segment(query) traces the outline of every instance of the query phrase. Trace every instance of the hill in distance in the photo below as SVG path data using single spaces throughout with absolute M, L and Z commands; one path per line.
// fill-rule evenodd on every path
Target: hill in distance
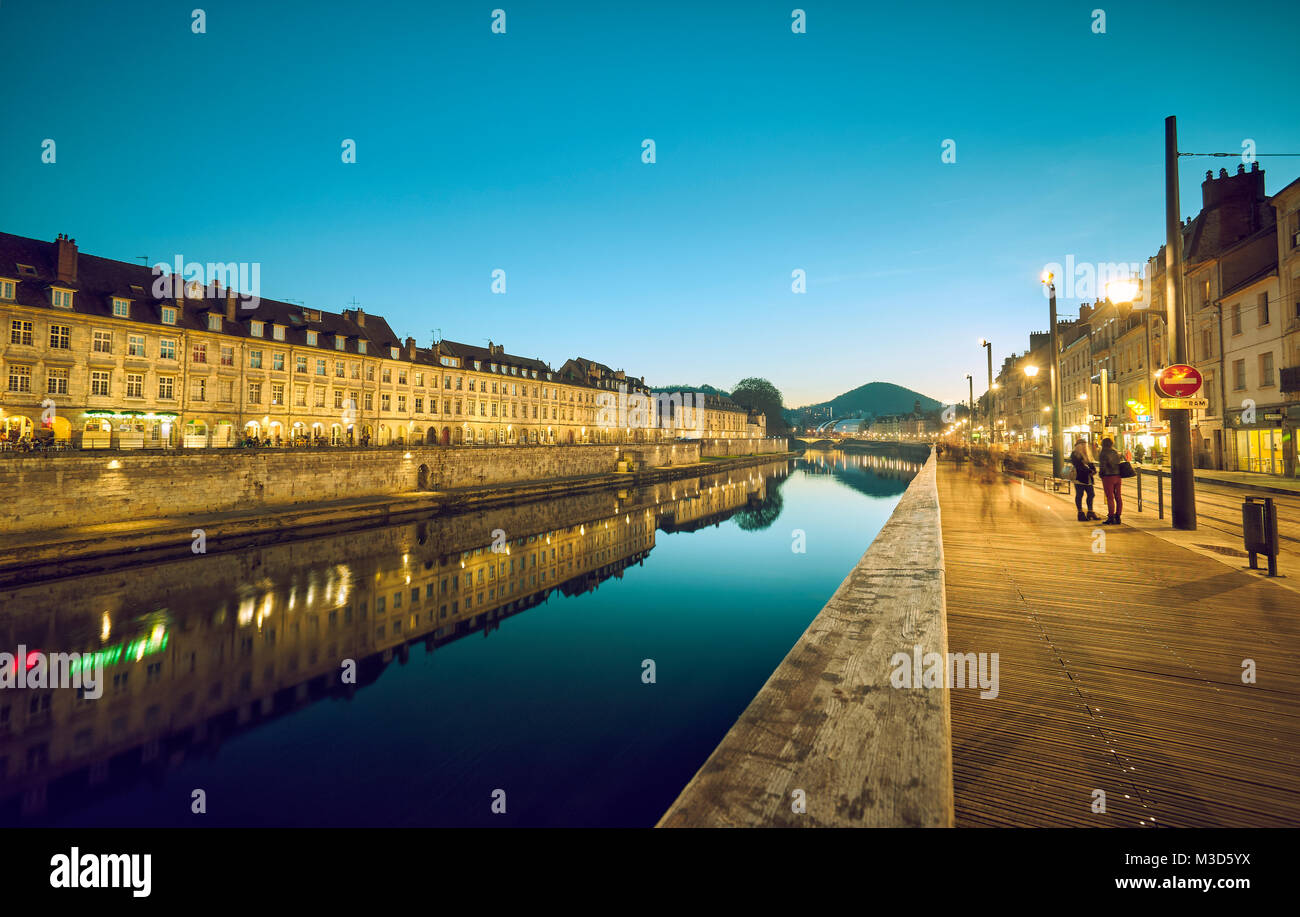
M 941 402 L 907 388 L 887 382 L 871 382 L 835 397 L 827 402 L 795 409 L 796 412 L 831 409 L 834 417 L 868 416 L 873 417 L 892 414 L 907 414 L 913 411 L 915 403 L 919 401 L 923 412 L 939 409 L 943 406 Z

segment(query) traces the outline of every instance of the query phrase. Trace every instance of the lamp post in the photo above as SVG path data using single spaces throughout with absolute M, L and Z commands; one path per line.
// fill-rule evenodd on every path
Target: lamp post
M 1165 270 L 1166 278 L 1165 304 L 1168 317 L 1168 329 L 1173 345 L 1174 363 L 1187 363 L 1187 325 L 1183 311 L 1182 288 L 1183 257 L 1180 212 L 1176 118 L 1170 115 L 1165 121 L 1166 219 Z M 1169 409 L 1172 518 L 1173 529 L 1193 530 L 1197 528 L 1191 442 L 1190 409 Z
M 986 414 L 988 427 L 992 436 L 994 429 L 994 413 L 993 404 L 995 387 L 993 382 L 992 363 L 992 345 L 989 340 L 981 338 L 979 343 L 986 348 L 987 352 L 988 384 L 988 403 L 986 406 Z
M 1043 272 L 1042 281 L 1047 286 L 1049 298 L 1050 342 L 1049 384 L 1051 396 L 1051 421 L 1053 477 L 1062 474 L 1063 463 L 1059 379 L 1058 363 L 1059 347 L 1057 323 L 1056 294 L 1052 272 Z
M 973 392 L 973 378 L 971 374 L 966 374 L 969 389 L 968 400 L 968 408 L 967 439 L 968 443 L 973 444 L 973 423 L 974 415 Z

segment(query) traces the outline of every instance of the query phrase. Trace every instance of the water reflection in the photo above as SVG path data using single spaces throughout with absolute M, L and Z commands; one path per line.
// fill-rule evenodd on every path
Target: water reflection
M 103 697 L 83 700 L 74 689 L 0 691 L 0 820 L 24 824 L 71 812 L 143 779 L 154 779 L 192 758 L 214 754 L 226 739 L 329 698 L 347 698 L 373 684 L 393 660 L 405 665 L 413 642 L 429 650 L 476 633 L 489 634 L 504 620 L 544 603 L 555 591 L 567 597 L 589 592 L 644 560 L 656 546 L 656 532 L 694 532 L 742 513 L 749 529 L 769 527 L 781 511 L 780 488 L 792 465 L 783 462 L 619 492 L 606 491 L 397 525 L 346 535 L 311 539 L 0 590 L 2 646 L 97 654 L 104 666 Z M 346 659 L 355 661 L 355 683 L 342 683 Z M 810 474 L 826 467 L 806 462 Z
M 869 496 L 889 496 L 897 493 L 899 483 L 907 484 L 920 470 L 923 462 L 896 456 L 835 450 L 810 450 L 796 461 L 799 469 L 813 475 L 831 475 L 850 487 Z

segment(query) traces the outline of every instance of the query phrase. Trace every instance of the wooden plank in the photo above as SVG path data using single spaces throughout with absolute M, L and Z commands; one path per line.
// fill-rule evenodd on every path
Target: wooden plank
M 1106 527 L 1105 551 L 1094 552 L 1096 523 L 1078 524 L 1068 503 L 1001 478 L 944 463 L 938 474 L 947 588 L 947 630 L 951 652 L 999 652 L 999 693 L 991 700 L 960 689 L 951 693 L 955 809 L 958 826 L 1272 826 L 1300 824 L 1300 629 L 1294 593 L 1132 528 Z M 1242 664 L 1254 659 L 1258 683 L 1242 684 Z M 1106 791 L 1106 812 L 1093 812 L 1093 791 Z

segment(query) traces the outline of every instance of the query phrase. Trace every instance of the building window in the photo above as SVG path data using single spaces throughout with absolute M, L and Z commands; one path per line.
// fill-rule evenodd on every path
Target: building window
M 416 388 L 423 387 L 424 383 L 424 374 L 421 372 L 416 372 L 414 375 L 414 384 Z
M 159 355 L 161 359 L 170 360 L 176 360 L 176 340 L 163 338 L 159 343 Z
M 391 400 L 389 395 L 383 392 L 380 397 L 380 411 L 387 412 L 390 410 Z
M 192 380 L 192 401 L 202 402 L 206 400 L 206 380 L 202 378 L 197 378 Z
M 381 379 L 383 383 L 392 383 L 392 372 L 390 367 L 383 367 L 381 374 Z
M 31 387 L 32 367 L 23 365 L 17 365 L 10 363 L 8 374 L 8 391 L 16 393 L 31 393 Z
M 364 396 L 364 409 L 368 411 L 373 410 L 373 393 L 367 391 Z
M 366 367 L 366 377 L 367 381 L 374 381 L 374 372 L 375 368 L 373 364 L 371 364 Z
M 192 362 L 198 364 L 206 364 L 207 350 L 207 346 L 206 342 L 194 342 L 191 347 L 191 352 Z
M 334 408 L 339 409 L 343 407 L 343 391 L 335 389 L 334 392 Z
M 402 385 L 406 385 L 408 380 L 407 370 L 401 369 L 398 372 L 398 383 Z
M 327 374 L 326 361 L 323 359 L 316 360 L 315 374 L 318 376 L 324 376 Z
M 175 326 L 177 318 L 177 310 L 172 307 L 163 307 L 161 310 L 161 319 L 162 323 Z
M 111 375 L 108 371 L 91 371 L 91 395 L 106 396 L 110 395 Z M 128 375 L 127 396 L 142 397 L 143 376 L 139 374 Z M 134 393 L 131 389 L 133 379 L 136 387 Z
M 317 332 L 309 329 L 306 333 L 307 344 L 310 346 L 317 346 Z
M 111 332 L 101 331 L 93 331 L 92 342 L 92 351 L 97 353 L 112 354 L 112 336 Z
M 273 336 L 274 340 L 281 341 L 285 341 L 285 330 L 284 326 L 278 325 L 273 325 Z
M 220 366 L 230 367 L 234 367 L 233 347 L 223 345 L 220 349 Z
M 1232 306 L 1231 324 L 1232 334 L 1237 335 L 1242 333 L 1241 312 L 1241 305 L 1238 303 Z
M 1259 317 L 1259 326 L 1269 325 L 1270 321 L 1269 301 L 1267 293 L 1259 293 L 1257 301 L 1257 305 Z
M 0 280 L 0 299 L 10 301 L 14 300 L 15 296 L 15 282 L 7 280 Z
M 1245 359 L 1234 361 L 1233 367 L 1234 375 L 1234 390 L 1245 390 L 1246 384 Z
M 283 372 L 285 367 L 284 354 L 285 353 L 277 351 L 272 354 L 273 362 L 272 367 L 273 371 Z
M 314 401 L 315 407 L 324 407 L 326 394 L 325 388 L 321 386 L 316 386 L 314 394 L 315 396 Z
M 73 295 L 72 291 L 59 289 L 53 289 L 53 305 L 58 308 L 71 309 L 72 305 Z
M 50 329 L 49 346 L 53 349 L 70 349 L 70 337 L 71 327 L 57 324 L 51 324 Z M 32 326 L 28 323 L 28 329 Z
M 346 369 L 344 361 L 335 361 L 335 377 L 340 379 L 345 378 Z
M 363 340 L 358 340 L 357 347 L 358 353 L 363 354 L 367 354 L 367 342 Z
M 250 404 L 261 404 L 261 396 L 262 384 L 259 382 L 250 382 L 248 390 L 248 400 Z
M 214 313 L 208 313 L 207 327 L 209 331 L 220 331 L 222 326 L 222 316 Z
M 295 405 L 297 406 L 306 407 L 306 385 L 295 385 Z
M 397 407 L 399 412 L 406 413 L 407 399 L 404 394 L 399 394 L 397 397 Z
M 220 400 L 224 403 L 229 403 L 234 401 L 234 384 L 233 380 L 220 380 Z
M 391 358 L 395 360 L 399 358 L 399 349 L 396 347 L 390 347 L 390 354 Z
M 335 349 L 341 351 L 345 350 L 346 337 L 339 335 L 335 335 Z
M 1260 383 L 1261 387 L 1270 387 L 1275 384 L 1274 373 L 1274 366 L 1273 353 L 1270 351 L 1259 354 L 1260 376 Z
M 414 410 L 416 414 L 423 413 L 423 398 L 417 396 L 414 400 Z
M 298 373 L 307 373 L 307 357 L 303 355 L 296 355 L 295 360 L 295 371 Z
M 264 337 L 264 324 L 260 321 L 252 320 L 254 321 L 250 321 L 250 336 L 260 338 Z
M 163 399 L 170 400 L 174 398 L 174 378 L 167 376 L 161 376 L 157 379 L 159 384 L 158 395 L 159 399 Z
M 47 393 L 54 395 L 66 395 L 68 391 L 69 370 L 61 368 L 51 368 L 47 370 Z
M 249 350 L 249 368 L 254 369 L 261 369 L 263 352 L 260 350 Z

